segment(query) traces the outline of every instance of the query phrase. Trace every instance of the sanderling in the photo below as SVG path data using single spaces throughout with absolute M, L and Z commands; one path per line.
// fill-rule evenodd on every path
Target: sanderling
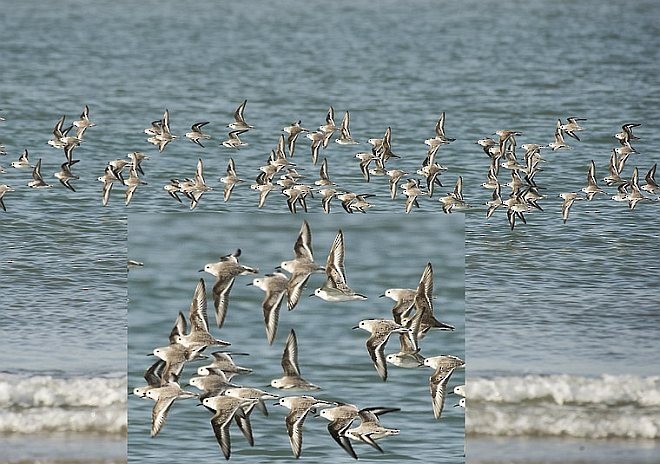
M 283 128 L 283 131 L 288 134 L 287 140 L 287 144 L 289 157 L 293 157 L 295 149 L 295 144 L 298 137 L 301 132 L 309 132 L 309 130 L 303 127 L 302 127 L 300 119 L 296 122 L 294 122 L 288 126 Z
M 205 147 L 201 142 L 201 140 L 210 139 L 210 135 L 204 133 L 202 128 L 210 122 L 208 121 L 204 121 L 196 123 L 191 126 L 191 131 L 186 133 L 185 136 L 187 138 L 191 141 L 203 148 Z
M 328 165 L 327 158 L 323 158 L 319 172 L 319 180 L 314 181 L 314 184 L 321 187 L 334 185 L 334 183 L 330 180 L 328 172 Z
M 247 104 L 247 100 L 244 100 L 237 108 L 234 113 L 234 121 L 226 126 L 230 128 L 235 131 L 240 130 L 244 132 L 250 129 L 254 127 L 246 123 L 244 116 L 244 112 L 246 104 Z
M 638 180 L 638 169 L 635 165 L 633 172 L 630 182 L 628 184 L 631 190 L 630 191 L 627 198 L 628 200 L 629 207 L 631 210 L 635 208 L 638 202 L 647 199 L 641 192 Z
M 59 172 L 55 173 L 54 175 L 60 182 L 64 186 L 68 189 L 75 192 L 75 188 L 71 184 L 70 182 L 75 179 L 79 179 L 79 176 L 72 174 L 69 162 L 61 163 L 61 168 Z M 79 160 L 75 160 L 76 162 Z
M 13 161 L 11 162 L 11 166 L 18 169 L 22 168 L 31 167 L 29 160 L 29 154 L 27 149 L 24 149 L 17 161 Z
M 315 131 L 307 134 L 306 137 L 311 140 L 311 146 L 310 144 L 312 162 L 315 166 L 317 164 L 319 149 L 325 144 L 327 139 L 332 135 L 332 132 Z
M 304 220 L 294 246 L 295 259 L 281 262 L 280 267 L 291 274 L 287 287 L 288 309 L 293 310 L 299 301 L 302 291 L 312 273 L 321 272 L 325 272 L 323 267 L 314 262 L 312 247 L 312 241 L 311 230 L 308 223 Z
M 284 389 L 311 390 L 319 390 L 321 387 L 308 382 L 301 377 L 298 361 L 298 353 L 297 338 L 293 329 L 291 331 L 286 341 L 282 357 L 281 363 L 284 373 L 284 377 L 271 380 L 271 386 L 275 388 Z
M 424 366 L 433 368 L 435 371 L 430 378 L 430 389 L 433 407 L 433 411 L 435 419 L 439 419 L 441 415 L 444 406 L 447 383 L 450 377 L 456 368 L 465 366 L 465 362 L 461 359 L 455 356 L 449 355 L 441 355 L 424 359 Z
M 487 218 L 490 218 L 496 209 L 502 205 L 503 203 L 501 196 L 501 187 L 499 183 L 498 183 L 496 188 L 493 192 L 491 199 L 486 204 L 488 207 L 486 215 Z
M 183 390 L 177 382 L 169 382 L 161 387 L 151 388 L 146 391 L 145 396 L 155 401 L 152 412 L 152 418 L 151 437 L 156 436 L 162 428 L 165 422 L 169 410 L 176 399 L 185 399 L 197 397 L 197 394 Z
M 211 419 L 211 424 L 215 435 L 224 457 L 228 460 L 231 454 L 231 447 L 229 427 L 235 417 L 239 428 L 252 447 L 253 444 L 251 428 L 249 421 L 242 408 L 247 404 L 253 403 L 257 400 L 249 400 L 226 396 L 213 396 L 202 399 L 202 405 L 215 413 Z
M 390 363 L 398 367 L 407 368 L 415 368 L 419 367 L 423 364 L 424 358 L 419 352 L 420 350 L 417 340 L 417 334 L 419 330 L 419 326 L 421 321 L 421 317 L 417 317 L 410 321 L 410 333 L 399 333 L 400 343 L 400 348 L 399 352 L 389 354 L 385 357 L 385 361 Z
M 205 349 L 207 345 L 199 345 L 188 348 L 178 343 L 174 343 L 162 347 L 158 347 L 153 350 L 153 355 L 164 361 L 166 363 L 163 369 L 162 378 L 167 379 L 173 377 L 178 379 L 183 369 L 185 363 L 200 356 L 201 351 Z
M 580 141 L 579 136 L 575 132 L 581 131 L 584 129 L 579 124 L 580 121 L 586 121 L 586 118 L 566 117 L 567 122 L 560 125 L 561 130 L 568 135 L 576 140 Z
M 220 178 L 220 180 L 224 185 L 224 193 L 223 198 L 226 203 L 228 201 L 234 188 L 236 184 L 242 182 L 243 180 L 239 178 L 236 172 L 235 163 L 232 157 L 227 164 L 226 175 Z
M 360 300 L 366 300 L 366 296 L 356 293 L 347 285 L 344 265 L 345 249 L 342 229 L 340 229 L 335 237 L 328 256 L 325 268 L 325 272 L 327 277 L 322 287 L 315 289 L 314 295 L 326 301 L 333 302 Z
M 425 267 L 421 276 L 420 281 L 416 290 L 414 300 L 414 306 L 416 310 L 415 316 L 420 317 L 421 321 L 419 331 L 416 335 L 421 339 L 426 335 L 429 330 L 436 329 L 446 331 L 453 331 L 455 327 L 437 320 L 434 316 L 433 311 L 433 270 L 432 265 L 429 261 Z M 407 318 L 402 316 L 402 323 L 407 324 Z
M 233 397 L 254 400 L 258 400 L 255 404 L 264 415 L 268 417 L 268 412 L 264 400 L 279 399 L 280 397 L 260 389 L 251 387 L 232 387 L 225 390 L 224 395 Z M 250 415 L 249 414 L 246 410 L 246 415 Z
M 343 117 L 340 128 L 340 137 L 334 141 L 337 143 L 343 145 L 357 144 L 358 142 L 352 138 L 349 127 L 350 121 L 349 111 L 346 111 Z
M 233 360 L 230 353 L 222 351 L 217 351 L 210 354 L 214 358 L 211 364 L 199 367 L 197 370 L 198 375 L 207 375 L 220 370 L 230 382 L 234 376 L 250 374 L 252 369 L 237 365 Z M 242 354 L 240 353 L 232 353 L 235 354 Z
M 467 203 L 464 200 L 462 190 L 463 183 L 462 176 L 458 176 L 455 186 L 453 191 L 444 196 L 439 198 L 439 202 L 442 204 L 442 208 L 444 213 L 451 213 L 454 208 L 463 208 L 468 207 Z
M 171 381 L 177 381 L 174 377 L 170 379 L 163 379 L 162 374 L 165 364 L 165 362 L 159 359 L 148 368 L 144 375 L 144 377 L 147 382 L 147 386 L 135 387 L 133 390 L 133 394 L 141 398 L 147 398 L 146 393 L 151 389 L 160 387 L 165 385 Z
M 386 297 L 391 299 L 396 303 L 392 309 L 393 320 L 402 325 L 402 317 L 408 317 L 414 306 L 414 301 L 417 290 L 408 288 L 392 288 L 385 290 L 384 294 L 383 294 L 378 297 Z
M 378 418 L 378 413 L 370 411 L 368 410 L 361 410 L 358 415 L 361 421 L 359 426 L 345 431 L 345 436 L 354 440 L 360 441 L 368 444 L 383 454 L 383 449 L 374 441 L 383 438 L 387 436 L 399 434 L 399 430 L 395 429 L 387 428 L 381 425 Z
M 127 155 L 130 160 L 131 160 L 131 164 L 140 174 L 144 175 L 144 172 L 141 166 L 142 160 L 147 160 L 150 158 L 142 152 L 132 152 Z
M 265 296 L 262 302 L 262 306 L 268 344 L 272 344 L 277 332 L 280 308 L 287 291 L 289 280 L 288 276 L 281 272 L 277 271 L 262 277 L 255 278 L 249 285 L 253 285 L 265 292 Z
M 392 333 L 410 333 L 411 330 L 399 324 L 392 320 L 382 319 L 366 319 L 359 322 L 353 329 L 361 328 L 371 334 L 366 343 L 367 350 L 372 360 L 376 370 L 383 381 L 387 381 L 387 369 L 384 352 L 384 348 Z
M 5 184 L 0 184 L 0 206 L 6 213 L 6 207 L 3 200 L 4 195 L 8 192 L 13 192 L 14 190 L 13 188 Z
M 212 290 L 216 315 L 216 320 L 218 327 L 222 327 L 226 315 L 230 291 L 234 282 L 235 277 L 242 275 L 258 273 L 258 269 L 242 265 L 237 261 L 241 254 L 241 250 L 237 249 L 234 253 L 221 257 L 220 261 L 206 264 L 204 268 L 200 270 L 209 273 L 217 278 Z
M 449 143 L 455 139 L 447 137 L 445 133 L 444 127 L 445 123 L 445 112 L 443 111 L 440 116 L 435 126 L 435 133 L 436 135 L 432 138 L 426 139 L 424 143 L 429 146 L 433 147 Z
M 386 175 L 388 176 L 389 180 L 390 195 L 391 199 L 395 199 L 398 187 L 398 183 L 402 177 L 408 174 L 407 172 L 399 169 L 392 169 L 386 171 Z
M 244 146 L 249 145 L 245 142 L 242 142 L 238 136 L 248 131 L 245 129 L 240 129 L 238 130 L 234 130 L 228 133 L 228 139 L 222 142 L 222 145 L 228 148 L 235 148 L 237 149 Z
M 303 423 L 308 413 L 313 409 L 324 406 L 330 406 L 335 404 L 325 401 L 319 400 L 311 396 L 304 395 L 302 396 L 293 396 L 280 398 L 277 404 L 285 407 L 290 410 L 286 418 L 286 423 L 288 435 L 293 453 L 296 458 L 300 457 L 302 449 L 302 431 Z
M 580 190 L 585 193 L 587 201 L 590 201 L 598 193 L 604 193 L 602 189 L 598 187 L 595 176 L 595 164 L 593 160 L 591 160 L 588 168 L 587 177 L 587 185 Z
M 96 124 L 90 120 L 89 115 L 89 109 L 88 105 L 85 105 L 80 115 L 80 119 L 73 122 L 73 124 L 76 128 L 76 138 L 82 140 L 83 135 L 87 128 L 95 126 Z
M 355 420 L 359 417 L 363 420 L 373 418 L 369 415 L 379 416 L 386 413 L 400 411 L 400 408 L 390 408 L 376 407 L 366 408 L 359 410 L 355 405 L 349 404 L 341 404 L 334 407 L 322 409 L 318 415 L 330 421 L 330 423 L 327 428 L 330 435 L 352 458 L 359 459 L 345 433 Z
M 639 138 L 632 133 L 633 128 L 641 126 L 641 124 L 637 123 L 627 123 L 622 125 L 622 131 L 613 135 L 622 145 L 629 144 L 631 140 L 637 139 Z
M 548 147 L 554 150 L 570 148 L 569 144 L 566 144 L 563 136 L 563 131 L 561 128 L 561 122 L 558 118 L 556 125 L 554 136 L 554 141 L 548 144 Z
M 32 174 L 32 181 L 29 181 L 27 185 L 32 188 L 47 188 L 52 186 L 46 183 L 43 179 L 41 172 L 41 158 L 39 158 L 33 169 Z
M 217 339 L 210 334 L 208 323 L 206 289 L 204 279 L 200 278 L 195 288 L 189 310 L 190 330 L 189 334 L 181 333 L 174 337 L 174 341 L 188 348 L 195 348 L 201 345 L 206 346 L 212 345 L 219 346 L 227 346 L 231 343 Z
M 569 214 L 571 206 L 573 205 L 574 201 L 583 199 L 576 194 L 578 193 L 572 192 L 566 192 L 559 194 L 559 197 L 563 199 L 562 208 L 562 217 L 564 224 L 568 221 Z
M 203 399 L 210 396 L 215 396 L 223 394 L 229 387 L 235 387 L 235 385 L 231 384 L 227 376 L 220 369 L 214 369 L 206 375 L 191 377 L 188 384 L 195 387 L 204 392 L 199 398 Z
M 330 106 L 326 115 L 325 124 L 319 126 L 319 130 L 325 133 L 329 133 L 331 134 L 340 128 L 336 126 L 334 119 L 334 107 Z M 324 149 L 327 145 L 327 142 L 324 142 Z
M 657 163 L 650 168 L 645 177 L 645 185 L 641 186 L 641 189 L 650 193 L 651 194 L 655 194 L 660 188 L 660 187 L 655 180 L 655 176 L 657 165 Z
M 131 167 L 128 180 L 127 178 L 124 183 L 127 187 L 125 194 L 125 206 L 129 205 L 139 185 L 146 185 L 147 183 L 138 177 L 137 171 L 135 168 Z
M 609 161 L 608 167 L 609 175 L 603 178 L 603 181 L 609 186 L 620 184 L 626 182 L 621 176 L 622 166 L 620 164 L 618 156 L 615 149 L 613 149 Z

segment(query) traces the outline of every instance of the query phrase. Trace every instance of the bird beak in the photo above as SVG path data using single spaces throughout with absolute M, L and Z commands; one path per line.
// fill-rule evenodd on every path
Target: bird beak
M 359 327 L 360 326 L 356 326 L 352 327 L 352 330 L 358 329 Z
M 253 284 L 254 283 L 250 282 L 245 285 L 247 286 L 252 286 Z
M 200 269 L 200 270 L 197 271 L 199 272 L 204 272 L 204 269 Z
M 379 294 L 379 298 L 385 297 L 385 294 L 381 294 L 380 296 Z

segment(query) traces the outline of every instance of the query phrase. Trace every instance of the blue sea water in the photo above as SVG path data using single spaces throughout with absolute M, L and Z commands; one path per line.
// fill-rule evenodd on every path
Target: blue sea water
M 615 134 L 625 122 L 639 123 L 636 153 L 627 162 L 624 177 L 637 165 L 641 178 L 658 159 L 659 58 L 658 2 L 647 0 L 626 4 L 588 0 L 577 2 L 512 1 L 415 2 L 242 2 L 61 2 L 56 9 L 29 0 L 2 3 L 2 64 L 0 141 L 6 148 L 0 181 L 15 188 L 4 197 L 8 213 L 0 212 L 3 254 L 19 242 L 34 247 L 46 236 L 40 226 L 75 235 L 75 223 L 103 253 L 115 246 L 98 235 L 116 226 L 118 242 L 125 242 L 125 215 L 188 213 L 188 205 L 175 202 L 162 188 L 172 178 L 192 177 L 198 159 L 203 158 L 207 181 L 213 186 L 192 214 L 249 213 L 250 222 L 268 222 L 271 212 L 290 220 L 283 197 L 273 191 L 262 211 L 256 209 L 257 195 L 249 187 L 285 125 L 299 119 L 310 129 L 322 124 L 329 105 L 334 106 L 338 119 L 349 110 L 353 136 L 362 143 L 351 148 L 332 144 L 320 154 L 328 159 L 331 178 L 343 188 L 376 195 L 371 213 L 359 218 L 367 224 L 375 213 L 395 214 L 400 221 L 427 221 L 423 213 L 442 214 L 436 198 L 424 198 L 409 216 L 403 215 L 404 199 L 389 200 L 386 178 L 375 177 L 365 184 L 353 155 L 370 147 L 364 140 L 380 136 L 391 126 L 393 151 L 402 157 L 387 164 L 414 173 L 425 156 L 424 139 L 432 136 L 436 119 L 445 110 L 447 135 L 458 140 L 440 149 L 438 160 L 450 169 L 441 176 L 444 194 L 462 174 L 466 201 L 474 207 L 465 213 L 466 350 L 468 383 L 506 385 L 512 380 L 531 387 L 545 383 L 545 376 L 567 374 L 568 379 L 551 377 L 561 388 L 611 391 L 603 375 L 617 375 L 648 397 L 656 393 L 658 316 L 658 203 L 652 196 L 632 211 L 604 195 L 574 204 L 568 223 L 562 225 L 560 191 L 580 191 L 590 159 L 595 161 L 599 180 L 605 176 Z M 468 461 L 550 462 L 554 454 L 573 460 L 610 461 L 623 449 L 627 460 L 642 462 L 657 453 L 657 435 L 631 426 L 632 436 L 603 438 L 586 426 L 566 433 L 554 420 L 532 434 L 517 425 L 489 428 L 488 417 L 511 418 L 505 406 L 477 398 L 467 416 Z M 552 142 L 555 120 L 569 116 L 586 117 L 580 142 L 570 139 L 571 150 L 542 153 L 546 161 L 536 180 L 544 189 L 543 209 L 510 232 L 502 210 L 486 221 L 484 203 L 491 196 L 478 185 L 484 181 L 489 162 L 475 141 L 505 127 L 522 131 L 518 144 Z M 52 176 L 63 160 L 62 154 L 46 145 L 56 120 L 63 114 L 73 121 L 86 103 L 98 127 L 90 128 L 76 154 L 77 193 L 66 191 Z M 147 152 L 144 180 L 128 209 L 123 206 L 123 187 L 115 184 L 108 208 L 101 208 L 101 186 L 96 180 L 108 161 L 136 150 Z M 3 266 L 3 302 L 16 300 L 13 289 L 26 285 L 43 299 L 60 280 L 60 267 L 40 282 L 25 281 L 23 271 Z M 247 98 L 246 119 L 256 127 L 242 138 L 250 145 L 237 151 L 219 147 L 235 107 Z M 43 172 L 54 188 L 37 192 L 26 188 L 30 173 L 7 166 L 27 147 L 33 162 L 42 157 Z M 141 131 L 168 108 L 174 133 L 179 136 L 160 154 Z M 245 182 L 237 186 L 229 202 L 223 202 L 219 180 L 231 156 Z M 90 367 L 92 357 L 66 354 L 61 366 L 49 365 L 48 371 L 73 376 Z M 203 149 L 183 139 L 189 125 L 206 119 L 212 138 Z M 301 137 L 293 160 L 311 182 L 319 169 L 311 164 L 307 140 Z M 527 424 L 558 415 L 553 399 L 538 413 L 523 400 L 517 409 Z M 112 366 L 123 354 L 93 351 L 85 331 L 80 352 L 103 357 Z M 658 406 L 637 404 L 633 409 L 658 429 Z M 119 323 L 101 335 L 123 340 L 125 329 Z M 340 226 L 347 217 L 335 202 L 331 218 Z M 120 304 L 104 293 L 95 304 Z M 320 211 L 320 199 L 309 199 L 309 210 Z M 94 376 L 115 371 L 114 367 L 95 370 Z M 2 327 L 12 334 L 19 322 Z M 570 454 L 577 441 L 584 451 Z M 27 355 L 23 362 L 35 363 L 36 356 Z

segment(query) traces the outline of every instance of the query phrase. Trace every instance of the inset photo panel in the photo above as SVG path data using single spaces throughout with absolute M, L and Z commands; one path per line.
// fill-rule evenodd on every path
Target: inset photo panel
M 130 215 L 129 222 L 129 419 L 129 462 L 215 462 L 227 458 L 240 463 L 294 462 L 297 458 L 315 458 L 331 462 L 424 460 L 449 463 L 464 462 L 464 395 L 465 361 L 464 290 L 464 215 L 420 214 L 413 220 L 401 220 L 401 214 L 345 215 L 301 214 L 197 214 Z

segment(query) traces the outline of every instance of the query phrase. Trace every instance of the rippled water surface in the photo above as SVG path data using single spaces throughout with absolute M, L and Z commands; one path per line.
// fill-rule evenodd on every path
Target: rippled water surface
M 229 213 L 251 213 L 239 219 L 268 229 L 273 221 L 298 229 L 280 193 L 272 192 L 261 211 L 256 209 L 257 194 L 249 188 L 285 126 L 298 119 L 311 130 L 322 124 L 331 104 L 338 120 L 350 110 L 352 135 L 362 143 L 347 147 L 331 143 L 320 155 L 327 158 L 331 177 L 341 188 L 374 195 L 371 213 L 354 220 L 369 227 L 376 212 L 386 213 L 389 222 L 431 223 L 422 213 L 442 215 L 438 199 L 463 175 L 465 200 L 473 206 L 465 215 L 465 265 L 468 377 L 503 382 L 525 375 L 570 374 L 587 383 L 604 375 L 657 376 L 658 276 L 658 203 L 652 195 L 632 210 L 607 198 L 616 191 L 574 204 L 568 223 L 562 225 L 560 191 L 578 191 L 585 183 L 588 163 L 594 159 L 598 180 L 605 176 L 615 134 L 624 122 L 642 123 L 623 175 L 629 178 L 637 165 L 641 178 L 659 158 L 660 147 L 655 135 L 660 129 L 658 2 L 647 0 L 626 4 L 588 0 L 577 2 L 514 1 L 416 2 L 242 2 L 62 2 L 54 8 L 29 0 L 2 4 L 2 85 L 0 89 L 0 140 L 8 155 L 0 157 L 0 181 L 16 190 L 5 195 L 6 213 L 0 211 L 2 298 L 8 313 L 3 329 L 5 370 L 40 368 L 39 345 L 74 346 L 47 365 L 53 373 L 112 372 L 123 354 L 108 348 L 125 337 L 125 325 L 118 318 L 126 294 L 118 291 L 125 271 L 122 255 L 108 254 L 126 244 L 125 214 L 151 225 L 153 214 L 184 213 L 171 221 L 186 221 L 189 206 L 171 199 L 162 188 L 172 178 L 192 177 L 198 159 L 203 158 L 207 183 L 212 186 L 191 217 L 219 212 L 224 221 L 237 222 Z M 546 161 L 535 179 L 548 197 L 539 203 L 544 207 L 510 232 L 502 209 L 486 221 L 484 205 L 491 194 L 478 185 L 485 180 L 489 162 L 475 141 L 503 128 L 520 130 L 519 143 L 550 143 L 557 118 L 586 117 L 580 142 L 569 138 L 570 151 L 541 151 Z M 381 137 L 388 126 L 392 128 L 392 150 L 400 156 L 387 164 L 414 174 L 425 155 L 424 139 L 432 136 L 436 120 L 445 111 L 447 135 L 457 140 L 439 150 L 438 160 L 449 169 L 440 176 L 444 187 L 405 217 L 403 196 L 390 200 L 386 178 L 374 176 L 365 184 L 353 154 L 370 149 L 366 139 Z M 468 446 L 468 460 L 546 462 L 556 449 L 571 450 L 575 437 L 548 438 L 555 426 L 551 423 L 536 443 L 495 437 L 484 446 Z M 86 103 L 97 126 L 89 129 L 76 153 L 76 193 L 64 189 L 53 176 L 65 158 L 46 144 L 54 124 L 63 113 L 72 122 Z M 144 181 L 127 209 L 123 206 L 125 187 L 114 185 L 108 208 L 101 208 L 101 185 L 96 181 L 107 161 L 137 150 L 146 152 Z M 646 441 L 580 442 L 585 452 L 560 454 L 567 459 L 608 461 L 609 449 L 628 450 L 627 459 L 644 461 L 646 451 L 657 452 L 657 437 Z M 256 127 L 242 137 L 249 145 L 236 152 L 220 146 L 235 107 L 247 98 L 246 119 Z M 176 138 L 162 153 L 146 142 L 143 131 L 168 108 Z M 33 162 L 42 157 L 42 172 L 53 188 L 37 192 L 26 187 L 31 173 L 8 166 L 27 147 Z M 393 248 L 422 249 L 425 242 L 442 243 L 446 238 L 432 227 L 426 234 L 393 235 Z M 300 138 L 293 161 L 309 183 L 319 172 L 310 160 L 308 139 Z M 243 180 L 224 203 L 220 179 L 231 156 Z M 208 120 L 209 140 L 204 150 L 183 138 L 191 123 Z M 141 232 L 156 245 L 179 231 L 162 223 Z M 193 277 L 182 278 L 178 308 L 167 307 L 167 323 L 193 291 Z M 320 244 L 349 219 L 334 201 L 331 222 Z M 79 329 L 80 339 L 61 338 L 49 328 L 61 325 L 64 318 Z M 50 310 L 15 316 L 27 304 Z M 163 292 L 180 284 L 174 275 L 161 285 Z M 89 321 L 81 326 L 71 313 L 84 311 Z M 307 200 L 310 211 L 320 211 L 319 197 Z M 310 456 L 317 434 L 305 436 Z M 320 453 L 341 451 L 323 442 Z M 188 242 L 178 238 L 174 250 L 185 250 Z M 149 403 L 139 403 L 139 414 L 146 415 Z M 15 348 L 20 339 L 40 341 Z M 105 287 L 95 280 L 100 269 Z M 391 453 L 402 440 L 392 440 Z M 658 422 L 656 409 L 648 415 Z

